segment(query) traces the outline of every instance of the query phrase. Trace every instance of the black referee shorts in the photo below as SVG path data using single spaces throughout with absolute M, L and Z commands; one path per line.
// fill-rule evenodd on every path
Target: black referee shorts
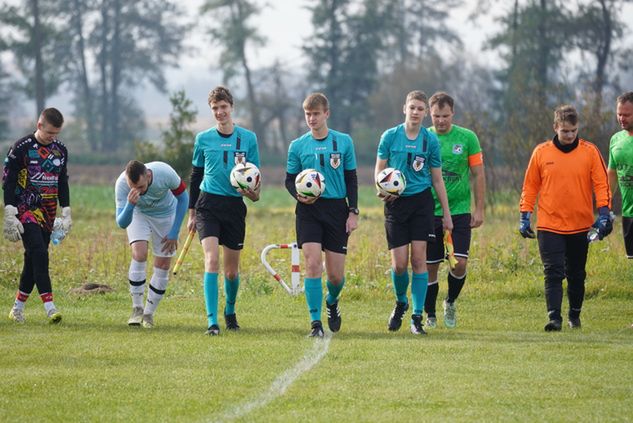
M 346 254 L 347 252 L 348 233 L 346 231 L 346 224 L 349 213 L 348 205 L 345 199 L 328 199 L 320 198 L 314 203 L 309 205 L 298 202 L 295 210 L 296 218 L 296 226 L 297 242 L 300 248 L 304 243 L 311 242 L 320 243 L 323 250 Z
M 430 236 L 433 232 L 434 210 L 434 200 L 431 193 L 431 189 L 429 188 L 420 193 L 404 197 L 400 197 L 392 202 L 386 202 L 384 206 L 385 223 L 386 235 L 389 250 L 411 243 L 413 241 L 428 241 Z
M 200 196 L 196 204 L 196 227 L 200 240 L 210 236 L 217 237 L 220 245 L 222 245 L 233 250 L 242 250 L 245 237 L 245 220 L 247 212 L 247 208 L 241 196 L 240 197 L 224 196 L 212 194 L 201 191 Z
M 453 229 L 451 233 L 454 249 L 455 256 L 467 259 L 469 254 L 469 250 L 471 239 L 472 228 L 470 226 L 471 216 L 470 212 L 465 214 L 452 215 Z M 442 218 L 434 216 L 434 231 L 435 239 L 430 240 L 427 247 L 427 264 L 441 263 L 445 258 L 445 249 L 443 237 L 444 233 L 443 229 Z

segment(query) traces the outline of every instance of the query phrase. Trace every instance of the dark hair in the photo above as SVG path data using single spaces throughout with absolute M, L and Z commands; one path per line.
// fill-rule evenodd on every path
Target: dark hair
M 132 160 L 127 163 L 126 167 L 125 172 L 127 176 L 132 183 L 137 183 L 142 175 L 146 173 L 147 169 L 144 163 L 136 160 Z
M 45 108 L 41 114 L 41 118 L 50 124 L 57 128 L 61 128 L 64 122 L 64 119 L 62 114 L 58 109 L 54 108 Z
M 429 107 L 433 107 L 436 103 L 441 110 L 446 104 L 450 107 L 451 111 L 454 111 L 454 99 L 449 95 L 445 92 L 440 91 L 433 94 L 429 100 Z
M 223 86 L 218 86 L 211 90 L 208 96 L 208 103 L 210 106 L 212 102 L 226 101 L 233 107 L 233 97 L 229 89 Z
M 565 122 L 575 126 L 578 122 L 578 114 L 576 110 L 573 106 L 569 105 L 560 105 L 555 109 L 554 114 L 554 125 L 561 124 Z
M 620 103 L 628 102 L 633 103 L 633 91 L 631 91 L 624 93 L 617 97 L 617 104 L 622 104 Z

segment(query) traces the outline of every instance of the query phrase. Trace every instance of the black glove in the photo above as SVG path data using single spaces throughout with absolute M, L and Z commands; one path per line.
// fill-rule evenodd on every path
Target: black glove
M 525 238 L 535 238 L 535 234 L 530 226 L 530 222 L 531 212 L 520 212 L 520 220 L 519 231 L 521 235 Z
M 607 206 L 599 207 L 599 215 L 598 217 L 592 226 L 598 230 L 598 237 L 600 241 L 607 236 L 612 232 L 613 228 L 613 219 L 609 209 Z

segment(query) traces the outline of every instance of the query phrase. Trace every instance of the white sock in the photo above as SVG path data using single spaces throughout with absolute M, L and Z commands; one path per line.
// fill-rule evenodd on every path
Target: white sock
M 44 302 L 44 307 L 47 314 L 52 310 L 56 308 L 53 302 L 54 301 L 47 301 L 49 302 Z
M 154 267 L 152 277 L 150 281 L 146 305 L 145 304 L 144 314 L 154 314 L 155 311 L 159 303 L 163 297 L 168 283 L 168 274 L 169 270 L 161 269 Z
M 18 290 L 14 304 L 14 309 L 20 310 L 24 310 L 26 301 L 28 299 L 29 295 L 29 294 L 23 292 Z
M 133 307 L 143 307 L 143 300 L 145 287 L 146 275 L 146 262 L 139 262 L 133 259 L 132 260 L 129 269 L 129 274 L 128 274 L 130 286 L 130 292 L 132 299 Z

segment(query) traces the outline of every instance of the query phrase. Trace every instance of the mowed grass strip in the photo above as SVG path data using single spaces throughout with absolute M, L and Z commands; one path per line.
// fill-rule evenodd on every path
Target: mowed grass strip
M 393 306 L 381 210 L 369 187 L 361 191 L 361 204 L 365 202 L 361 226 L 350 241 L 347 282 L 342 298 L 343 330 L 334 336 L 326 356 L 313 368 L 297 379 L 282 396 L 242 417 L 242 421 L 279 421 L 314 420 L 381 421 L 400 419 L 404 421 L 537 421 L 628 421 L 633 413 L 632 396 L 633 322 L 633 272 L 623 252 L 619 223 L 610 238 L 590 246 L 587 287 L 582 330 L 550 334 L 543 332 L 546 311 L 542 294 L 542 271 L 536 243 L 517 236 L 515 205 L 496 204 L 484 227 L 474 232 L 468 280 L 458 305 L 458 329 L 442 328 L 441 303 L 438 299 L 439 328 L 422 338 L 409 334 L 407 321 L 398 334 L 386 331 L 386 320 Z M 127 290 L 128 249 L 125 232 L 114 225 L 112 187 L 73 187 L 75 225 L 72 235 L 58 247 L 51 247 L 51 263 L 55 300 L 65 319 L 60 326 L 48 326 L 36 290 L 27 303 L 27 324 L 18 326 L 6 318 L 14 297 L 22 261 L 20 245 L 0 241 L 0 363 L 0 421 L 215 421 L 266 392 L 277 377 L 294 366 L 313 348 L 304 298 L 287 296 L 259 264 L 259 253 L 265 244 L 294 241 L 293 203 L 283 190 L 268 190 L 271 206 L 264 200 L 249 209 L 246 247 L 243 254 L 242 287 L 238 301 L 238 315 L 242 330 L 236 334 L 223 332 L 219 338 L 205 337 L 204 301 L 201 290 L 203 265 L 200 247 L 194 243 L 181 272 L 171 280 L 167 295 L 157 311 L 155 331 L 126 327 L 131 304 Z M 115 288 L 113 293 L 87 297 L 72 296 L 68 290 L 85 282 L 105 283 Z M 289 252 L 272 251 L 270 259 L 289 281 Z M 440 275 L 440 300 L 446 291 L 445 268 Z

